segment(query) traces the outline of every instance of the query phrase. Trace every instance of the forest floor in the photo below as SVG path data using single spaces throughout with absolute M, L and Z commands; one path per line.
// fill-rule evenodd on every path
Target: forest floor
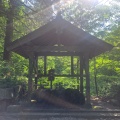
M 92 108 L 97 110 L 101 109 L 106 110 L 115 110 L 113 109 L 117 110 L 115 109 L 120 109 L 120 106 L 114 105 L 115 104 L 111 103 L 111 99 L 107 98 L 96 97 L 92 97 L 91 100 Z
M 89 110 L 92 111 L 119 111 L 119 112 L 116 113 L 116 115 L 120 116 L 120 112 L 120 107 L 116 106 L 115 106 L 112 104 L 111 104 L 109 99 L 105 99 L 97 97 L 92 97 L 91 99 L 92 109 L 86 109 L 88 108 L 80 109 L 80 111 L 84 110 L 83 111 Z M 16 119 L 11 117 L 7 114 L 10 114 L 6 112 L 7 113 L 0 113 L 0 120 L 23 120 L 25 119 L 20 119 L 16 118 Z M 95 113 L 91 113 L 87 112 L 88 113 L 84 112 L 86 113 L 82 113 L 82 115 L 85 114 L 89 116 L 89 114 L 92 115 Z M 85 120 L 83 119 L 78 119 L 73 117 L 73 118 L 70 119 L 72 120 Z M 43 112 L 39 113 L 41 112 L 37 113 L 33 112 L 34 115 L 35 114 L 47 114 Z M 58 113 L 56 110 L 55 113 L 50 112 L 49 114 L 58 114 Z M 33 119 L 36 120 L 43 120 L 43 119 L 39 119 L 41 118 L 37 119 Z M 111 120 L 119 120 L 120 118 L 118 119 L 110 119 Z M 60 118 L 58 119 L 59 118 L 55 119 L 57 118 L 54 119 L 56 120 L 60 120 Z M 66 116 L 65 120 L 68 120 Z M 77 116 L 78 114 L 79 113 L 75 113 Z M 32 113 L 27 113 L 31 115 Z M 49 120 L 47 119 L 48 118 L 44 119 L 45 120 Z M 53 118 L 49 119 L 50 120 L 54 120 L 52 119 Z M 105 115 L 108 115 L 106 112 Z M 109 120 L 108 119 L 104 119 L 105 120 Z M 73 114 L 75 114 L 74 113 L 70 113 Z M 99 120 L 100 119 L 98 119 L 95 120 Z M 67 114 L 69 113 L 64 113 Z M 89 119 L 84 119 L 87 120 Z M 103 120 L 103 119 L 101 119 L 100 120 L 102 120 Z M 33 120 L 32 118 L 31 120 Z M 62 120 L 64 120 L 63 118 Z

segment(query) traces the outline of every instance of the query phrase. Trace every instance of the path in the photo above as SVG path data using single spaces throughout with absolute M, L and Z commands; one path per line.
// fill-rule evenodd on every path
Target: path
M 35 109 L 33 111 L 29 109 L 25 109 L 23 112 L 19 113 L 0 113 L 0 120 L 120 120 L 120 112 L 119 108 L 109 104 L 107 101 L 102 101 L 101 99 L 97 98 L 92 98 L 91 102 L 92 102 L 93 109 L 84 109 L 86 108 L 80 109 L 55 109 L 57 108 L 51 109 L 36 109 L 36 112 Z

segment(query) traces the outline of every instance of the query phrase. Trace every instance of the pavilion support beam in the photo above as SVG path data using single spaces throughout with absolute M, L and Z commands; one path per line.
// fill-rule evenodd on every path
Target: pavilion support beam
M 79 70 L 80 66 L 79 68 L 80 63 L 79 65 L 80 58 L 78 56 L 77 61 L 77 75 L 79 75 Z M 77 84 L 77 90 L 80 90 L 80 76 L 77 76 L 77 82 L 78 86 Z
M 90 98 L 90 81 L 89 68 L 89 56 L 87 56 L 89 55 L 85 56 L 85 66 L 86 80 L 86 103 L 87 105 L 91 105 Z
M 74 73 L 74 69 L 73 66 L 74 58 L 75 57 L 71 56 L 71 75 L 75 74 Z
M 82 53 L 80 52 L 51 52 L 47 51 L 49 52 L 38 52 L 38 55 L 41 56 L 78 56 Z
M 32 80 L 33 76 L 34 62 L 34 54 L 32 53 L 30 53 L 29 58 L 29 70 L 28 83 L 28 102 L 31 102 L 31 95 L 33 88 L 33 81 Z
M 83 69 L 84 63 L 83 56 L 80 56 L 80 91 L 83 95 L 83 88 L 84 90 L 83 85 Z
M 34 60 L 35 58 L 34 62 L 34 66 L 35 76 L 35 89 L 37 89 L 38 79 L 38 56 L 35 56 Z
M 47 75 L 47 70 L 46 72 L 47 66 L 47 56 L 44 56 L 44 75 Z

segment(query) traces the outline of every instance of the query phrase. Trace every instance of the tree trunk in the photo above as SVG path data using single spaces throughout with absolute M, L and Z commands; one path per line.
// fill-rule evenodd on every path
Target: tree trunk
M 8 12 L 6 16 L 7 21 L 6 22 L 6 29 L 5 33 L 4 46 L 3 60 L 10 60 L 10 53 L 12 52 L 8 51 L 6 50 L 8 49 L 6 49 L 8 45 L 12 42 L 13 34 L 13 25 L 14 11 L 14 5 L 13 4 L 14 0 L 10 0 L 9 5 L 10 6 L 8 10 Z

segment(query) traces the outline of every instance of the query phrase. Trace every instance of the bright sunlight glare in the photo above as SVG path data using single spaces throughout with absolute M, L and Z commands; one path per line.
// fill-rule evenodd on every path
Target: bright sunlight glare
M 58 2 L 53 4 L 53 5 L 46 8 L 41 12 L 41 11 L 36 12 L 33 16 L 36 17 L 40 16 L 40 14 L 45 14 L 43 15 L 47 14 L 48 17 L 52 17 L 50 16 L 48 16 L 47 12 L 48 14 L 48 10 L 49 12 L 53 12 L 52 16 L 56 16 L 58 12 L 63 10 L 67 8 L 69 6 L 74 2 L 77 4 L 79 4 L 80 1 L 78 0 L 61 0 Z M 94 7 L 100 5 L 104 5 L 109 4 L 109 2 L 113 1 L 111 0 L 83 0 L 83 1 L 86 5 L 89 4 L 87 5 L 92 4 L 93 6 Z M 29 6 L 30 5 L 32 7 L 30 4 L 30 1 L 28 0 L 27 5 Z M 21 0 L 24 2 L 25 2 L 25 0 Z M 49 15 L 51 15 L 50 13 Z M 47 5 L 47 2 L 46 3 Z

